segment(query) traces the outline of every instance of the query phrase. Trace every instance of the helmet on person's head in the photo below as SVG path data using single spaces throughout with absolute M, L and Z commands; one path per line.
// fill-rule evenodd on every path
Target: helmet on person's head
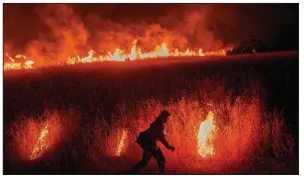
M 171 115 L 170 112 L 164 109 L 165 110 L 162 110 L 159 116 L 162 117 L 166 117 L 166 118 L 170 116 Z
M 162 110 L 154 122 L 159 123 L 159 122 L 162 123 L 166 123 L 168 119 L 168 117 L 172 114 L 168 113 L 170 112 L 168 111 L 164 109 L 165 110 Z

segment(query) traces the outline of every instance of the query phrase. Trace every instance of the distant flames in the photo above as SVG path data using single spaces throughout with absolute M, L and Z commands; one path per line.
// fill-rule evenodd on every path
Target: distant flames
M 108 52 L 104 55 L 97 55 L 94 50 L 90 50 L 87 56 L 69 56 L 63 64 L 71 65 L 83 63 L 89 63 L 109 61 L 124 61 L 128 60 L 149 59 L 154 58 L 163 57 L 176 56 L 174 57 L 183 56 L 199 56 L 222 55 L 226 55 L 225 49 L 216 51 L 205 52 L 201 49 L 196 50 L 186 49 L 185 51 L 181 51 L 178 49 L 169 50 L 165 42 L 160 45 L 157 45 L 153 51 L 149 52 L 143 52 L 141 48 L 137 47 L 137 40 L 134 40 L 131 49 L 130 53 L 127 53 L 123 50 L 117 47 L 114 52 Z M 4 70 L 17 69 L 33 69 L 35 64 L 34 60 L 23 55 L 18 54 L 14 58 L 10 56 L 6 53 L 5 55 L 7 58 L 4 64 Z M 15 59 L 23 59 L 23 61 L 16 62 Z
M 201 123 L 199 131 L 197 136 L 198 142 L 198 154 L 203 157 L 211 156 L 214 154 L 214 150 L 212 142 L 214 139 L 214 134 L 216 127 L 214 121 L 214 114 L 210 111 L 207 116 L 206 120 L 205 120 Z
M 27 57 L 23 55 L 21 55 L 19 54 L 14 57 L 16 59 L 12 59 L 14 58 L 10 56 L 6 53 L 3 55 L 8 58 L 9 62 L 5 62 L 4 65 L 4 70 L 13 69 L 31 69 L 33 68 L 33 64 L 35 63 L 32 59 Z M 17 59 L 22 59 L 25 61 L 23 62 L 18 62 L 14 61 Z

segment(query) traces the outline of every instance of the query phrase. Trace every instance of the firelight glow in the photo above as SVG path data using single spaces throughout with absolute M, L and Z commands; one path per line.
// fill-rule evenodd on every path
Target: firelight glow
M 41 131 L 39 137 L 35 146 L 30 157 L 30 160 L 33 160 L 38 158 L 42 156 L 43 152 L 48 148 L 48 145 L 47 136 L 49 132 L 49 125 L 47 124 Z
M 134 40 L 132 43 L 131 51 L 128 53 L 123 50 L 124 49 L 116 48 L 113 53 L 109 51 L 104 55 L 97 55 L 94 50 L 90 50 L 87 56 L 70 56 L 65 60 L 63 65 L 70 65 L 87 63 L 91 63 L 109 61 L 119 61 L 134 60 L 138 60 L 158 58 L 174 56 L 174 57 L 189 56 L 203 56 L 222 55 L 226 55 L 226 52 L 223 48 L 222 50 L 205 52 L 201 49 L 195 50 L 189 48 L 184 51 L 180 51 L 179 49 L 169 49 L 166 42 L 164 42 L 159 45 L 155 46 L 155 50 L 148 52 L 144 52 L 141 48 L 137 46 L 137 40 Z M 6 52 L 5 55 L 8 59 L 4 63 L 4 70 L 19 69 L 32 69 L 39 68 L 35 66 L 35 58 L 30 58 L 24 55 L 18 54 L 14 57 L 8 55 Z M 18 58 L 19 62 L 16 61 Z
M 216 126 L 214 120 L 214 114 L 210 111 L 207 116 L 206 120 L 205 120 L 201 123 L 199 131 L 197 136 L 198 144 L 198 154 L 203 157 L 212 156 L 214 153 L 214 148 L 212 142 L 214 139 L 214 133 L 216 129 Z
M 127 131 L 123 129 L 121 138 L 116 152 L 116 156 L 120 156 L 123 149 L 125 140 L 127 136 Z

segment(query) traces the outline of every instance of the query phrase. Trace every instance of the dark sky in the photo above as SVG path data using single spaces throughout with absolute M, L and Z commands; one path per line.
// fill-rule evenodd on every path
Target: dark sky
M 43 47 L 56 46 L 67 48 L 67 45 L 73 45 L 73 50 L 82 46 L 101 49 L 104 47 L 118 45 L 123 47 L 125 43 L 130 43 L 131 38 L 140 38 L 139 41 L 144 45 L 154 39 L 158 41 L 164 40 L 169 41 L 169 45 L 182 48 L 187 45 L 194 48 L 202 46 L 206 50 L 225 46 L 238 43 L 242 40 L 249 38 L 254 38 L 259 39 L 271 48 L 279 50 L 283 50 L 298 49 L 299 33 L 299 8 L 298 4 L 4 4 L 4 38 L 5 50 L 14 50 L 28 52 L 32 54 L 36 52 L 56 52 L 51 49 Z M 171 36 L 167 38 L 163 36 Z

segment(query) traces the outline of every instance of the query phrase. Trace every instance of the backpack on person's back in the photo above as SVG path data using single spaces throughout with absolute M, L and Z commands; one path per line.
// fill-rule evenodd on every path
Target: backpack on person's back
M 140 132 L 137 138 L 136 143 L 139 144 L 143 149 L 143 147 L 151 142 L 150 135 L 148 130 L 147 130 Z

